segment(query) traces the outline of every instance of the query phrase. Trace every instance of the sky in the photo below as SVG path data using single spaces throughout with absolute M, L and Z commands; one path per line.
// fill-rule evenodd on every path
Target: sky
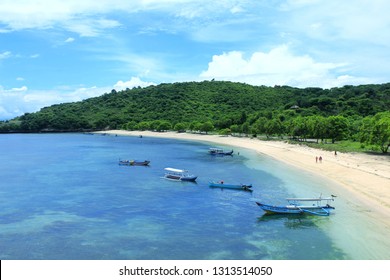
M 218 1 L 198 0 L 0 0 L 0 120 L 6 120 L 28 113 L 36 112 L 43 107 L 61 103 L 78 101 L 116 90 L 167 83 L 210 80 L 222 80 L 269 86 L 284 85 L 302 88 L 309 87 L 333 88 L 348 85 L 390 83 L 390 1 L 384 0 L 222 0 Z

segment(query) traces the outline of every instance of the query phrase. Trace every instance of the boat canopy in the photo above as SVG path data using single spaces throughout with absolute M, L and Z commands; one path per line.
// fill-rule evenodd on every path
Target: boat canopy
M 321 198 L 321 197 L 319 198 L 286 198 L 287 201 L 324 201 L 329 200 L 327 201 L 332 200 L 333 202 L 334 198 L 334 197 Z
M 172 168 L 165 168 L 166 171 L 178 173 L 184 173 L 189 171 L 185 170 L 184 170 Z

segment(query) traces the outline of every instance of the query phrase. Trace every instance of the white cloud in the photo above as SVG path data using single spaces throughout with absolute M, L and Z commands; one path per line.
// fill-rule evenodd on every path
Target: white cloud
M 83 19 L 79 19 L 71 20 L 67 21 L 64 25 L 65 26 L 67 30 L 80 34 L 80 36 L 87 37 L 94 37 L 99 35 L 102 31 L 106 29 L 110 29 L 121 26 L 121 25 L 118 21 L 114 20 L 100 19 L 95 19 L 85 18 Z
M 25 86 L 23 86 L 19 88 L 12 88 L 11 91 L 14 92 L 25 92 L 29 89 Z
M 138 77 L 130 77 L 132 78 L 128 81 L 122 82 L 124 81 L 119 81 L 114 85 L 114 89 L 117 90 L 124 90 L 127 88 L 131 89 L 135 87 L 146 87 L 151 85 L 155 85 L 155 83 L 151 82 L 147 82 L 143 81 Z
M 5 59 L 11 57 L 11 52 L 7 51 L 6 51 L 2 53 L 0 53 L 0 60 Z
M 70 43 L 75 41 L 76 40 L 72 37 L 67 38 L 64 42 L 66 43 Z
M 94 36 L 100 31 L 104 29 L 118 27 L 117 21 L 104 19 L 101 15 L 114 11 L 122 10 L 125 11 L 132 11 L 133 4 L 118 0 L 101 0 L 97 1 L 91 0 L 69 0 L 65 1 L 59 0 L 53 0 L 49 1 L 43 0 L 2 0 L 0 7 L 0 23 L 4 24 L 3 32 L 9 32 L 14 30 L 29 29 L 33 28 L 46 29 L 57 27 L 64 28 L 71 31 L 77 32 L 84 36 Z
M 8 32 L 16 30 L 37 28 L 42 29 L 49 29 L 57 27 L 78 33 L 82 36 L 96 36 L 106 29 L 116 28 L 121 25 L 118 21 L 107 18 L 104 16 L 112 15 L 117 17 L 118 13 L 132 14 L 142 12 L 159 12 L 170 17 L 174 21 L 179 18 L 189 20 L 201 18 L 203 22 L 205 17 L 212 19 L 219 15 L 227 13 L 232 14 L 237 14 L 244 10 L 239 0 L 204 1 L 205 0 L 134 0 L 130 1 L 116 0 L 69 0 L 65 1 L 61 0 L 52 0 L 48 1 L 44 0 L 2 0 L 0 7 L 0 22 L 5 26 L 0 32 Z
M 28 113 L 36 112 L 42 108 L 48 106 L 61 103 L 82 101 L 88 98 L 99 96 L 105 93 L 109 93 L 113 88 L 119 91 L 128 88 L 139 87 L 144 87 L 155 84 L 154 83 L 143 81 L 137 77 L 133 77 L 128 81 L 118 81 L 114 86 L 100 87 L 92 86 L 94 87 L 82 87 L 71 89 L 62 88 L 50 90 L 31 90 L 24 86 L 7 90 L 0 86 L 0 120 L 6 120 Z
M 344 85 L 345 84 L 354 84 L 361 83 L 368 79 L 354 77 L 338 73 L 342 67 L 347 65 L 344 63 L 329 63 L 317 62 L 311 57 L 307 55 L 294 55 L 286 44 L 275 48 L 267 53 L 261 52 L 256 52 L 246 59 L 243 52 L 234 51 L 213 56 L 212 61 L 208 64 L 208 69 L 200 74 L 200 78 L 226 80 L 244 82 L 254 85 L 265 85 L 269 86 L 280 85 L 287 85 L 299 87 L 308 87 L 313 86 L 326 88 Z

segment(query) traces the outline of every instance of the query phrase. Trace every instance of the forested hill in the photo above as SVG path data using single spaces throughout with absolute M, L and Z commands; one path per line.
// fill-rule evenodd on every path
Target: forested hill
M 172 129 L 178 124 L 184 129 L 188 129 L 191 123 L 207 123 L 217 130 L 226 129 L 238 129 L 244 125 L 247 129 L 260 120 L 278 120 L 285 124 L 295 118 L 313 116 L 322 117 L 341 116 L 354 121 L 386 111 L 390 108 L 390 83 L 377 85 L 346 86 L 339 88 L 326 89 L 316 88 L 308 88 L 302 89 L 285 86 L 268 87 L 264 86 L 252 86 L 247 84 L 217 81 L 204 81 L 202 82 L 189 82 L 168 84 L 130 89 L 118 92 L 114 90 L 99 97 L 89 99 L 79 102 L 61 104 L 46 107 L 35 113 L 28 113 L 13 120 L 0 124 L 0 130 L 5 131 L 22 131 L 26 132 L 47 131 L 69 131 L 115 129 L 122 128 L 126 129 L 145 128 L 150 129 L 153 124 Z

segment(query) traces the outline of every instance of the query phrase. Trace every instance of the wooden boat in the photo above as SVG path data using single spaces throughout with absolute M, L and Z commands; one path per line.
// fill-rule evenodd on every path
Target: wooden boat
M 148 166 L 150 162 L 149 160 L 140 161 L 136 160 L 120 160 L 119 163 L 119 165 L 123 165 L 136 166 Z
M 229 151 L 226 151 L 220 148 L 209 148 L 209 154 L 214 155 L 231 155 L 233 154 L 233 150 Z
M 238 184 L 226 184 L 223 182 L 210 182 L 209 185 L 209 187 L 216 188 L 227 189 L 231 189 L 248 191 L 252 192 L 254 190 L 250 189 L 252 188 L 252 185 Z
M 189 174 L 189 172 L 190 171 L 186 170 L 171 168 L 165 168 L 166 174 L 165 172 L 164 178 L 171 180 L 178 181 L 192 181 L 192 182 L 196 181 L 197 177 L 196 175 Z
M 331 210 L 336 209 L 328 203 L 334 200 L 335 196 L 332 195 L 331 197 L 323 198 L 321 196 L 318 198 L 287 198 L 288 205 L 284 206 L 277 206 L 269 205 L 258 202 L 255 203 L 264 211 L 268 214 L 309 214 L 321 216 L 329 216 Z M 306 202 L 306 205 L 301 203 Z

